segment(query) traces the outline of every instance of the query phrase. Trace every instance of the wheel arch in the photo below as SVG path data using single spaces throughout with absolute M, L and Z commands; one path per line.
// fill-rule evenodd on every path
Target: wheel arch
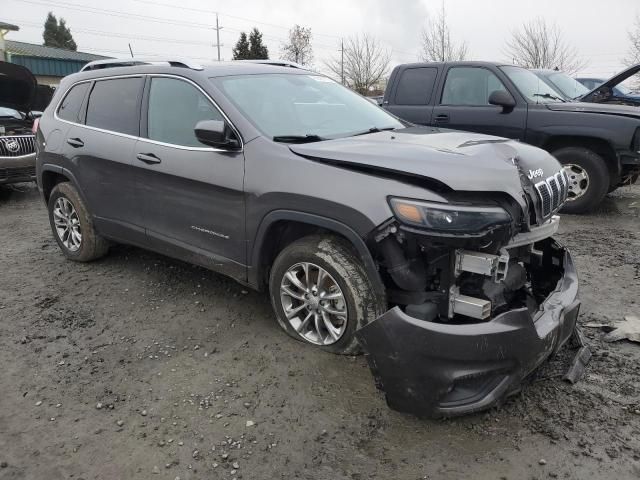
M 604 139 L 596 137 L 571 135 L 558 135 L 550 138 L 543 146 L 544 149 L 551 153 L 565 147 L 580 147 L 589 149 L 603 158 L 610 176 L 610 184 L 618 184 L 621 171 L 618 157 L 614 148 L 610 142 Z
M 47 164 L 42 166 L 39 180 L 43 198 L 47 204 L 53 189 L 58 184 L 64 182 L 68 182 L 72 184 L 77 191 L 85 205 L 88 205 L 84 194 L 73 174 L 69 170 L 55 165 Z
M 385 294 L 385 288 L 373 258 L 363 238 L 348 225 L 332 219 L 309 213 L 284 210 L 272 211 L 262 220 L 256 234 L 252 249 L 249 255 L 251 263 L 248 273 L 248 283 L 260 289 L 264 288 L 268 281 L 268 274 L 273 261 L 281 250 L 292 242 L 307 235 L 323 232 L 339 236 L 349 243 L 362 261 L 365 269 L 373 285 L 376 294 Z

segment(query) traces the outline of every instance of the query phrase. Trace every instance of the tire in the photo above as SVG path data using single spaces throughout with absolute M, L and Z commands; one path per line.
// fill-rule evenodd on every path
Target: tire
M 269 279 L 269 289 L 272 304 L 279 324 L 290 336 L 298 340 L 315 346 L 331 353 L 352 355 L 361 352 L 355 336 L 355 332 L 381 315 L 386 309 L 386 299 L 375 294 L 372 283 L 368 276 L 362 263 L 347 242 L 338 237 L 314 235 L 297 240 L 282 250 L 273 263 Z M 299 285 L 307 288 L 309 300 L 294 298 L 280 290 L 284 284 L 288 291 L 303 296 L 305 291 L 290 281 L 292 273 L 299 281 Z M 325 274 L 315 297 L 313 286 L 321 273 L 316 267 L 323 269 Z M 332 336 L 323 319 L 327 317 L 333 328 L 341 330 L 336 340 L 336 330 Z M 285 310 L 296 310 L 305 303 L 300 312 L 288 320 Z M 323 293 L 333 297 L 343 294 L 341 299 L 325 300 L 318 305 L 317 301 L 323 299 Z M 305 278 L 304 263 L 310 264 Z M 332 312 L 346 312 L 342 315 L 332 315 Z M 304 318 L 311 316 L 305 325 Z M 319 323 L 314 323 L 317 314 Z M 297 330 L 291 322 L 297 323 Z
M 564 166 L 573 165 L 585 172 L 588 177 L 586 187 L 580 195 L 574 199 L 571 198 L 572 186 L 571 171 L 567 171 L 570 182 L 570 197 L 562 209 L 562 213 L 570 213 L 575 214 L 588 212 L 598 206 L 604 197 L 608 193 L 610 186 L 610 175 L 605 161 L 602 157 L 591 150 L 581 147 L 565 147 L 551 153 Z
M 109 243 L 95 231 L 91 217 L 83 201 L 74 186 L 66 181 L 55 185 L 48 200 L 49 219 L 54 237 L 63 253 L 69 259 L 80 262 L 88 262 L 104 256 L 108 251 Z M 56 227 L 56 219 L 68 227 L 67 232 L 71 229 L 75 229 L 80 234 L 80 238 L 59 233 Z M 73 210 L 69 209 L 69 204 Z

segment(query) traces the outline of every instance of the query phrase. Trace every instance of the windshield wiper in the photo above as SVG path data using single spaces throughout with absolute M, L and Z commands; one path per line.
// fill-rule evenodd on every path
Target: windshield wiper
M 380 132 L 385 131 L 395 130 L 396 127 L 386 127 L 382 128 L 376 127 L 372 127 L 368 129 L 368 130 L 357 133 L 351 136 L 357 136 Z
M 304 135 L 285 135 L 275 136 L 271 139 L 276 142 L 289 143 L 306 143 L 322 141 L 327 139 L 314 134 L 308 134 Z
M 566 100 L 557 96 L 553 95 L 549 93 L 543 93 L 545 94 L 538 93 L 534 93 L 533 96 L 535 97 L 539 97 L 551 99 L 561 101 L 561 102 L 566 103 Z

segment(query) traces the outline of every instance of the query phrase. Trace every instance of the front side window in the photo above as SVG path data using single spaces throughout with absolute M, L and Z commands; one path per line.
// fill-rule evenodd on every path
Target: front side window
M 86 93 L 90 85 L 90 82 L 86 82 L 75 85 L 71 88 L 59 106 L 57 114 L 60 119 L 66 120 L 72 122 L 79 122 L 79 117 L 80 109 Z
M 135 136 L 139 136 L 139 109 L 141 92 L 144 79 L 140 77 L 100 80 L 96 82 L 89 96 L 86 118 L 86 125 L 106 130 Z
M 320 75 L 308 74 L 290 74 L 272 73 L 270 74 L 238 75 L 212 78 L 212 80 L 235 106 L 265 135 L 277 141 L 292 137 L 309 138 L 333 138 L 344 137 L 367 132 L 371 130 L 401 128 L 403 124 L 386 112 L 366 99 L 328 78 Z
M 489 105 L 489 97 L 492 92 L 500 90 L 506 90 L 504 86 L 494 73 L 484 68 L 472 67 L 456 67 L 450 69 L 447 75 L 442 96 L 441 104 L 446 105 L 473 106 L 485 106 Z
M 205 147 L 197 139 L 194 132 L 195 125 L 202 120 L 215 120 L 224 121 L 223 116 L 204 94 L 191 84 L 181 80 L 172 78 L 154 77 L 151 81 L 148 106 L 148 139 L 175 145 L 193 147 Z

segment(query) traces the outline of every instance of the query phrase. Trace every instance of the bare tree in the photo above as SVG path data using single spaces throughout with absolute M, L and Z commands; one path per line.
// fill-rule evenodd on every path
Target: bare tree
M 343 78 L 346 85 L 364 95 L 383 78 L 388 70 L 391 57 L 389 50 L 385 49 L 374 37 L 365 34 L 348 38 L 343 44 L 343 56 L 326 61 L 325 65 L 336 78 Z
M 313 59 L 313 50 L 311 42 L 312 38 L 311 28 L 306 28 L 296 24 L 289 32 L 289 39 L 287 43 L 282 46 L 282 58 L 303 65 L 309 65 Z
M 457 44 L 451 40 L 451 35 L 449 27 L 446 20 L 446 13 L 443 1 L 440 11 L 435 19 L 427 18 L 427 23 L 421 34 L 422 38 L 422 47 L 421 56 L 424 61 L 457 61 L 466 59 L 468 52 L 466 41 Z
M 585 62 L 581 61 L 578 56 L 577 50 L 566 42 L 557 24 L 553 23 L 547 23 L 542 17 L 523 24 L 521 30 L 512 32 L 512 37 L 506 44 L 505 54 L 516 64 L 526 68 L 559 69 L 569 74 L 573 74 L 585 67 Z
M 640 63 L 640 14 L 637 14 L 635 20 L 633 28 L 628 33 L 630 44 L 627 56 L 623 60 L 624 64 L 631 66 Z M 640 89 L 640 75 L 636 74 L 634 77 L 633 88 Z

